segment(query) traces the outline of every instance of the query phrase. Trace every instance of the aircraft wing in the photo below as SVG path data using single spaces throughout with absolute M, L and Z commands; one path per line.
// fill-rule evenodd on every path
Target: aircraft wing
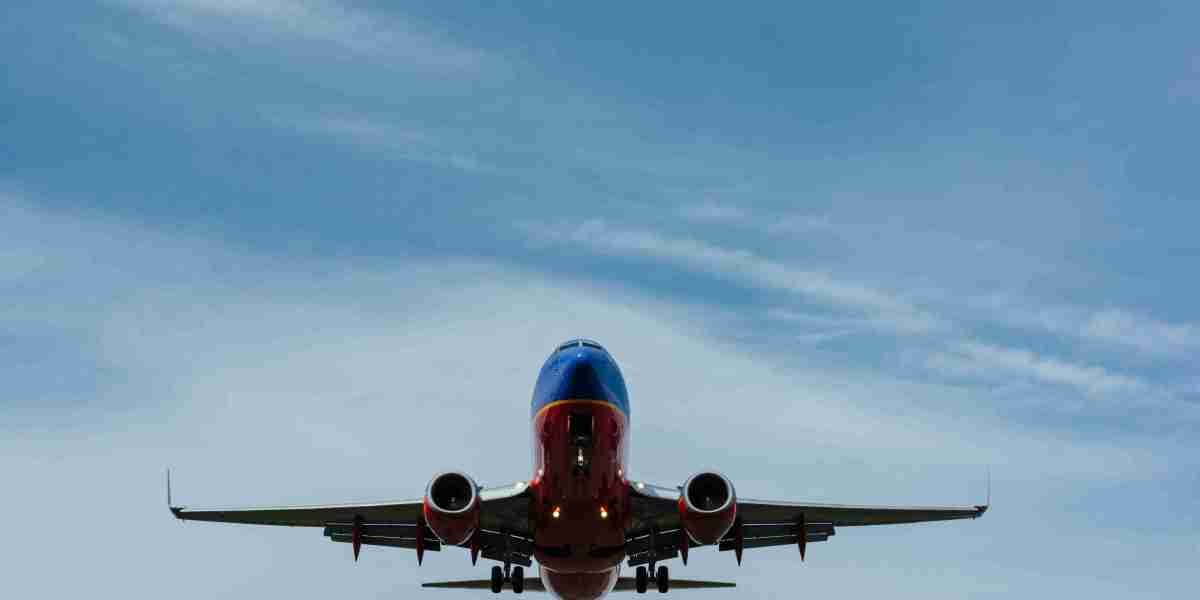
M 871 525 L 887 525 L 978 518 L 987 511 L 988 505 L 962 506 L 871 506 L 737 499 L 737 524 L 718 542 L 719 551 L 735 550 L 740 563 L 742 549 L 789 545 L 804 547 L 809 543 L 826 541 L 836 533 L 836 528 Z M 699 545 L 689 539 L 683 529 L 678 512 L 681 490 L 677 488 L 637 483 L 631 485 L 631 502 L 634 514 L 633 534 L 627 540 L 626 545 L 630 566 L 685 555 L 684 544 L 690 549 Z
M 423 583 L 422 587 L 429 588 L 454 589 L 491 590 L 491 579 L 472 580 L 447 581 Z M 737 586 L 732 582 L 708 581 L 701 580 L 671 579 L 670 590 L 692 589 L 732 588 Z M 615 584 L 613 592 L 636 592 L 636 583 L 633 577 L 620 577 Z M 545 592 L 546 590 L 542 581 L 538 578 L 525 578 L 523 584 L 523 592 Z
M 173 515 L 180 520 L 300 527 L 320 527 L 331 541 L 365 546 L 383 546 L 418 550 L 418 560 L 423 551 L 440 551 L 442 544 L 423 521 L 423 503 L 422 499 L 410 500 L 321 505 L 199 508 L 173 505 L 168 481 L 168 504 Z M 486 558 L 504 561 L 506 553 L 513 564 L 531 565 L 532 537 L 528 519 L 529 491 L 525 484 L 480 489 L 480 529 L 476 537 L 481 555 Z

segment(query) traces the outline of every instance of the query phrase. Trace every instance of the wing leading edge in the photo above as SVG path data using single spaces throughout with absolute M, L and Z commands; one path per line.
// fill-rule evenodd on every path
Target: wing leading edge
M 441 551 L 441 544 L 424 522 L 422 499 L 378 502 L 319 505 L 196 508 L 175 505 L 172 500 L 168 473 L 168 505 L 172 514 L 179 520 L 243 524 L 300 527 L 320 527 L 330 541 L 354 544 L 356 558 L 358 545 L 383 546 L 417 550 L 419 556 L 424 551 Z M 532 548 L 532 536 L 528 521 L 529 490 L 527 485 L 521 483 L 516 485 L 480 489 L 480 529 L 476 537 L 478 551 L 485 558 L 499 560 L 507 559 L 516 564 L 529 565 Z
M 789 545 L 798 545 L 802 550 L 809 543 L 826 541 L 835 534 L 837 527 L 902 524 L 978 518 L 988 510 L 989 505 L 959 506 L 877 506 L 744 500 L 738 499 L 737 504 L 737 520 L 735 526 L 720 541 L 717 548 L 721 551 L 734 550 L 740 560 L 742 549 Z M 680 556 L 683 544 L 694 547 L 695 543 L 687 539 L 678 515 L 679 489 L 636 482 L 630 489 L 634 514 L 634 532 L 627 541 L 631 565 Z M 657 532 L 657 548 L 650 548 L 645 544 L 651 529 Z

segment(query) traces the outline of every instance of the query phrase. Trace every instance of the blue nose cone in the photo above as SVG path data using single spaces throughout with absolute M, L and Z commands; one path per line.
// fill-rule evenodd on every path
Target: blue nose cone
M 562 345 L 547 360 L 543 366 L 534 389 L 532 408 L 534 414 L 550 403 L 566 400 L 585 400 L 606 402 L 628 415 L 629 405 L 624 379 L 612 357 L 597 344 L 578 341 Z
M 599 361 L 596 357 L 581 353 L 567 359 L 561 368 L 561 374 L 560 399 L 611 400 L 615 397 L 614 391 L 606 386 L 595 363 Z

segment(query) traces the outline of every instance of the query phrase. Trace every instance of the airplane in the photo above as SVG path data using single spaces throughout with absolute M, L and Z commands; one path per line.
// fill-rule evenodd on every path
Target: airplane
M 803 562 L 808 544 L 827 541 L 838 528 L 976 518 L 986 513 L 991 501 L 983 505 L 952 507 L 865 506 L 739 499 L 729 477 L 709 469 L 692 474 L 678 487 L 655 485 L 628 478 L 631 407 L 624 379 L 614 357 L 597 342 L 579 337 L 557 346 L 542 366 L 532 396 L 533 473 L 530 480 L 499 487 L 481 487 L 464 471 L 435 474 L 421 499 L 337 505 L 200 509 L 173 505 L 167 473 L 167 504 L 175 517 L 184 520 L 322 528 L 325 538 L 350 545 L 355 561 L 364 545 L 414 550 L 419 565 L 426 553 L 457 545 L 468 550 L 473 566 L 480 557 L 497 562 L 489 579 L 424 583 L 427 588 L 478 589 L 548 592 L 564 600 L 596 600 L 615 590 L 645 593 L 652 585 L 658 590 L 734 587 L 732 582 L 672 579 L 664 561 L 679 558 L 686 565 L 691 549 L 710 546 L 733 552 L 739 566 L 745 550 L 776 546 L 796 546 Z M 539 577 L 526 578 L 523 570 L 537 561 Z M 633 577 L 620 576 L 622 564 L 636 569 Z

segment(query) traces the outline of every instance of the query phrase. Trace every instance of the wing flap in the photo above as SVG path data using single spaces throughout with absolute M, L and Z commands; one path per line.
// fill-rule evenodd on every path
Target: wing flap
M 788 503 L 753 500 L 739 500 L 737 509 L 739 517 L 747 523 L 795 523 L 802 517 L 811 522 L 820 522 L 842 527 L 855 526 L 897 524 L 977 518 L 985 513 L 988 506 L 938 507 L 902 507 Z
M 429 582 L 421 584 L 423 588 L 456 589 L 487 590 L 491 590 L 491 579 L 478 579 L 476 580 L 465 580 L 449 581 Z M 544 586 L 539 578 L 524 578 L 523 583 L 525 592 L 546 592 Z
M 798 536 L 801 528 L 797 522 L 790 523 L 743 523 L 743 539 L 786 536 Z M 834 535 L 834 526 L 830 523 L 808 523 L 805 530 L 810 538 L 815 534 L 830 536 Z M 735 533 L 731 530 L 722 540 L 734 540 Z
M 403 538 L 415 539 L 419 527 L 413 523 L 363 523 L 360 530 L 362 535 L 370 537 Z M 354 522 L 336 522 L 326 524 L 324 531 L 324 536 L 341 535 L 352 535 L 354 530 Z M 433 531 L 425 526 L 424 538 L 429 539 L 434 537 Z
M 730 582 L 680 579 L 670 579 L 670 591 L 689 589 L 698 589 L 731 588 L 736 587 L 736 583 Z M 636 579 L 629 577 L 621 577 L 616 584 L 613 590 L 615 592 L 636 592 Z
M 787 536 L 767 537 L 743 540 L 743 549 L 780 546 L 794 546 L 798 544 L 799 537 L 798 535 Z M 718 551 L 728 551 L 736 549 L 736 542 L 731 540 L 724 540 L 719 543 Z M 829 537 L 828 535 L 809 535 L 807 541 L 811 543 L 827 541 Z
M 393 547 L 398 548 L 411 549 L 415 550 L 417 546 L 415 538 L 394 538 L 370 536 L 363 536 L 361 540 L 362 545 Z M 441 550 L 441 542 L 434 540 L 423 540 L 424 550 L 437 552 Z M 330 535 L 331 541 L 342 543 L 352 543 L 353 539 L 352 535 Z

